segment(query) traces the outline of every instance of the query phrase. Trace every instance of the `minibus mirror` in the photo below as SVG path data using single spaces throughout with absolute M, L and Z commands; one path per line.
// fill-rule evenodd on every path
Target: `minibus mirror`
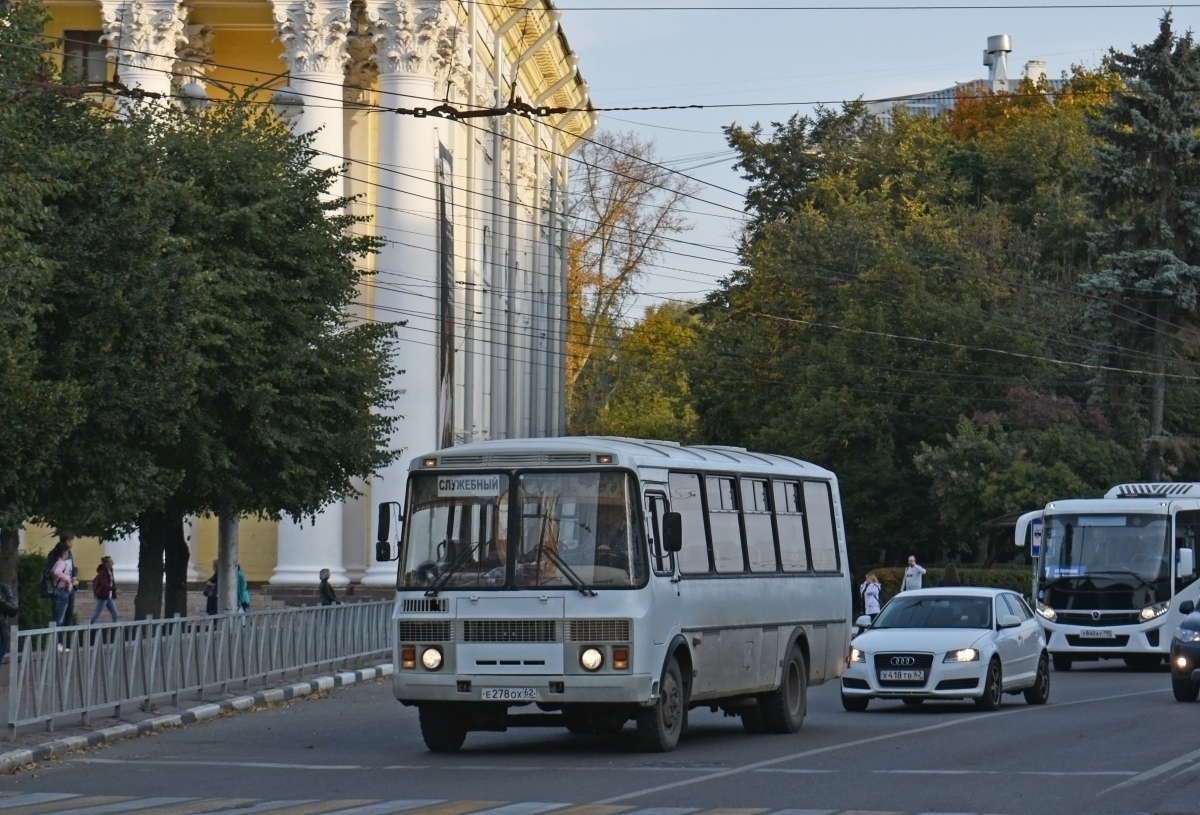
M 663 520 L 663 543 L 665 551 L 670 552 L 679 552 L 682 548 L 682 516 L 677 512 L 669 512 L 664 515 Z
M 1009 614 L 999 617 L 999 628 L 1002 629 L 1017 627 L 1021 625 L 1021 619 L 1015 615 Z
M 1195 573 L 1195 555 L 1193 550 L 1189 548 L 1182 548 L 1177 551 L 1178 566 L 1177 573 L 1180 578 L 1185 578 L 1192 577 Z
M 375 560 L 378 562 L 388 562 L 392 560 L 391 547 L 389 541 L 376 541 L 375 550 Z
M 1180 603 L 1179 608 L 1179 612 L 1184 615 L 1192 614 L 1195 610 L 1195 603 L 1189 599 Z

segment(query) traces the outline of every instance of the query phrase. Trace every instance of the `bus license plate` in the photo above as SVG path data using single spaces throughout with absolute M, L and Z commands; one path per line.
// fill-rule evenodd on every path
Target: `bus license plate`
M 885 670 L 879 672 L 879 679 L 885 681 L 925 681 L 925 672 L 920 670 Z
M 1088 639 L 1114 639 L 1114 633 L 1112 629 L 1090 629 L 1086 628 L 1081 630 L 1079 636 Z
M 528 687 L 523 688 L 485 688 L 481 689 L 481 697 L 484 700 L 499 701 L 537 701 L 538 697 L 538 692 L 536 688 Z

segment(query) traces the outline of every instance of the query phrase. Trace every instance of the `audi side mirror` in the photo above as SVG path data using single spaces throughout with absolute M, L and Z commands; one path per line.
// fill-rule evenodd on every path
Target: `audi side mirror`
M 1184 615 L 1192 614 L 1195 610 L 1195 603 L 1191 600 L 1185 600 L 1180 603 L 1179 608 L 1179 612 Z
M 873 621 L 870 616 L 864 614 L 857 618 L 855 622 L 855 626 L 860 629 L 866 629 L 870 627 Z
M 1021 618 L 1011 614 L 1007 614 L 999 617 L 998 627 L 1001 629 L 1006 629 L 1020 626 L 1022 622 Z
M 682 548 L 682 518 L 679 512 L 669 512 L 664 515 L 663 520 L 663 543 L 665 551 L 670 552 L 679 552 Z

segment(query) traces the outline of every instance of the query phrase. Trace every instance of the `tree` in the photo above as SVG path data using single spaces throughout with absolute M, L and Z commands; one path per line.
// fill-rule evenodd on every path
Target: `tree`
M 572 433 L 588 432 L 611 387 L 610 374 L 604 368 L 614 355 L 627 304 L 634 291 L 634 284 L 665 248 L 667 238 L 689 228 L 681 213 L 695 186 L 685 178 L 656 163 L 653 143 L 640 141 L 632 134 L 604 133 L 584 144 L 578 155 L 581 171 L 573 176 L 568 202 L 571 236 L 568 247 L 568 316 L 567 361 L 568 423 Z
M 1127 400 L 1148 425 L 1145 464 L 1146 475 L 1153 481 L 1164 478 L 1164 453 L 1172 444 L 1165 422 L 1169 358 L 1178 352 L 1180 333 L 1195 330 L 1197 296 L 1200 291 L 1200 100 L 1194 91 L 1200 84 L 1200 57 L 1190 33 L 1180 36 L 1173 31 L 1170 12 L 1161 17 L 1159 34 L 1152 43 L 1133 47 L 1131 54 L 1111 50 L 1107 62 L 1123 83 L 1093 121 L 1091 131 L 1100 143 L 1095 152 L 1096 167 L 1090 179 L 1100 227 L 1092 236 L 1098 267 L 1082 280 L 1083 289 L 1097 299 L 1090 311 L 1099 360 L 1120 371 L 1108 371 L 1107 394 L 1110 399 Z M 1149 384 L 1148 404 L 1138 402 L 1134 392 L 1140 382 Z

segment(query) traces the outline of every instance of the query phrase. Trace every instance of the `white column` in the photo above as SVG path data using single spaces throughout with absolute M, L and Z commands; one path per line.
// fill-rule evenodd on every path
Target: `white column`
M 438 358 L 437 298 L 437 262 L 436 151 L 435 126 L 448 127 L 446 120 L 387 114 L 379 116 L 376 230 L 386 243 L 376 258 L 376 268 L 400 273 L 404 277 L 390 277 L 388 289 L 375 289 L 375 320 L 408 321 L 398 329 L 399 367 L 405 370 L 393 384 L 400 394 L 390 410 L 398 417 L 390 447 L 402 453 L 393 464 L 377 473 L 371 484 L 373 501 L 403 501 L 409 460 L 437 448 Z M 366 16 L 375 40 L 381 105 L 389 107 L 433 107 L 439 98 L 437 78 L 453 57 L 453 12 L 440 0 L 366 0 Z M 395 563 L 373 563 L 362 582 L 369 585 L 394 585 L 396 578 Z
M 138 89 L 167 98 L 171 95 L 171 80 L 178 45 L 188 42 L 185 32 L 187 10 L 179 0 L 102 0 L 103 41 L 108 45 L 108 59 L 117 63 L 119 81 L 130 89 Z
M 284 46 L 283 60 L 288 64 L 291 87 L 304 102 L 303 113 L 292 123 L 296 133 L 313 134 L 311 166 L 321 169 L 340 168 L 343 163 L 344 138 L 343 125 L 343 68 L 348 59 L 346 43 L 351 21 L 350 0 L 273 0 L 273 10 L 278 39 Z M 343 564 L 342 547 L 344 505 L 337 502 L 319 513 L 315 520 L 293 520 L 285 517 L 279 524 L 276 566 L 269 584 L 315 586 L 321 569 L 329 568 L 333 585 L 346 585 L 348 581 Z M 335 198 L 343 195 L 343 183 L 340 177 L 327 194 Z
M 117 584 L 135 584 L 138 580 L 138 568 L 140 549 L 140 536 L 136 533 L 111 541 L 104 541 L 102 545 L 105 555 L 114 558 L 114 576 Z

